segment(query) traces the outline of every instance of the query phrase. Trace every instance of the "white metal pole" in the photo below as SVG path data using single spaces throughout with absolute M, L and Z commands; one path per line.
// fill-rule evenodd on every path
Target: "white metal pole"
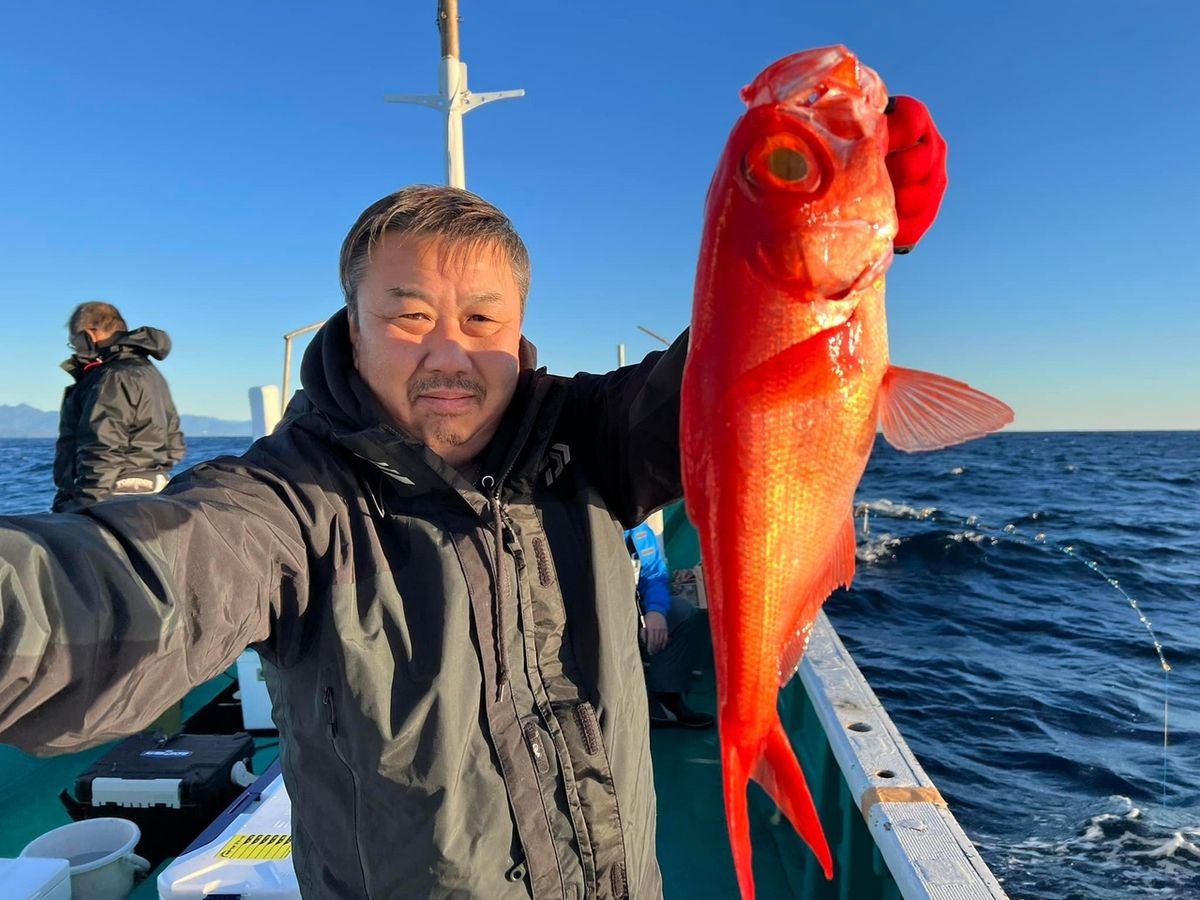
M 465 189 L 465 156 L 462 118 L 465 114 L 490 102 L 524 96 L 524 90 L 472 93 L 468 87 L 467 66 L 461 59 L 459 47 L 458 6 L 457 0 L 438 0 L 438 25 L 441 38 L 441 57 L 439 65 L 439 91 L 437 95 L 387 95 L 385 101 L 421 105 L 441 111 L 445 119 L 446 151 L 446 184 Z
M 451 187 L 465 188 L 465 168 L 462 123 L 462 97 L 467 88 L 465 67 L 460 61 L 458 6 L 457 0 L 439 0 L 438 23 L 441 40 L 441 57 L 439 69 L 439 94 L 444 104 L 446 143 L 446 183 Z
M 466 66 L 458 59 L 451 57 L 443 57 L 440 62 L 439 80 L 440 94 L 446 99 L 445 114 L 446 156 L 446 183 L 450 186 L 458 188 L 466 188 L 463 131 L 463 111 L 460 97 L 466 83 Z
M 662 336 L 638 324 L 637 328 L 646 334 L 654 338 L 669 347 L 671 342 Z
M 281 418 L 286 405 L 290 383 L 290 375 L 292 356 L 292 339 L 290 335 L 284 335 L 285 346 L 282 383 L 280 405 L 280 414 Z
M 292 348 L 294 339 L 307 333 L 315 331 L 325 324 L 323 320 L 290 332 L 284 335 L 285 344 L 284 365 L 282 384 L 282 394 L 280 398 L 280 415 L 281 417 L 290 399 L 288 393 L 290 385 L 290 377 L 292 354 Z

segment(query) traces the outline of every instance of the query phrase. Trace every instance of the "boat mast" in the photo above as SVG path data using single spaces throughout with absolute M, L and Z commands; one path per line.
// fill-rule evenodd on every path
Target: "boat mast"
M 468 89 L 467 66 L 460 58 L 458 0 L 438 0 L 438 25 L 441 41 L 441 58 L 439 66 L 439 95 L 386 95 L 385 102 L 407 103 L 424 106 L 442 111 L 444 115 L 446 140 L 446 183 L 453 187 L 466 188 L 462 119 L 465 114 L 489 102 L 524 96 L 524 89 L 478 93 L 473 93 Z

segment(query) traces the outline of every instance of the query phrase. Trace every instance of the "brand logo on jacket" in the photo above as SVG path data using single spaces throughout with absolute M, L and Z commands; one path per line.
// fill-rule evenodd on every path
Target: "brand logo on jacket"
M 551 446 L 547 455 L 547 466 L 544 477 L 545 484 L 549 486 L 561 475 L 566 466 L 570 461 L 570 450 L 568 445 L 564 443 L 556 443 Z
M 369 460 L 375 465 L 393 479 L 401 483 L 408 485 L 414 485 L 415 483 L 412 479 L 402 474 L 390 464 L 386 462 L 378 460 Z

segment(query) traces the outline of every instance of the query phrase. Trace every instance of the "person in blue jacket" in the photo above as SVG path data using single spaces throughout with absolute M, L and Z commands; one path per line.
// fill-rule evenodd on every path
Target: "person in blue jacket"
M 687 599 L 671 595 L 668 569 L 658 536 L 644 523 L 624 533 L 637 573 L 637 596 L 642 617 L 641 640 L 643 645 L 651 725 L 658 727 L 710 728 L 714 723 L 713 716 L 693 710 L 684 701 L 695 654 L 695 629 L 704 625 L 696 619 L 696 608 Z

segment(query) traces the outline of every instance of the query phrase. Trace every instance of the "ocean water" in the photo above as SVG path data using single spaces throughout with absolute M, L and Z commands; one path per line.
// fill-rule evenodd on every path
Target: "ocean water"
M 858 492 L 859 564 L 853 589 L 831 597 L 825 609 L 898 727 L 1011 897 L 1108 900 L 1151 897 L 1200 897 L 1200 486 L 1200 433 L 1005 433 L 931 454 L 903 454 L 879 442 Z M 1150 622 L 1171 670 L 1167 675 L 1140 612 Z M 1170 717 L 1164 754 L 1164 702 Z
M 859 565 L 854 587 L 831 598 L 825 609 L 907 740 L 1012 898 L 1115 900 L 1149 897 L 1200 897 L 1200 497 L 1200 432 L 1180 433 L 1010 433 L 931 454 L 904 455 L 879 442 L 858 494 Z M 48 509 L 53 440 L 0 440 L 0 513 L 28 513 Z M 191 439 L 185 465 L 246 448 L 247 438 Z M 1167 675 L 1143 618 L 1150 622 L 1171 671 Z M 1164 702 L 1170 709 L 1164 751 Z
M 0 438 L 0 515 L 34 514 L 49 511 L 55 492 L 52 482 L 55 439 L 31 438 Z M 176 472 L 217 456 L 242 453 L 251 443 L 250 437 L 186 437 L 187 452 Z

